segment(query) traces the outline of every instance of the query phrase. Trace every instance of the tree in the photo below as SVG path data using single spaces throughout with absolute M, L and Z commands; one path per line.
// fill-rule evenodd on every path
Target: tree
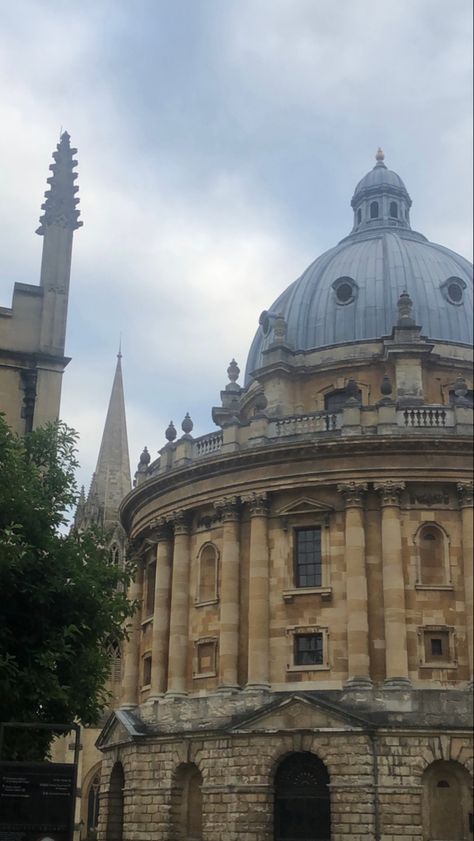
M 0 415 L 0 721 L 22 721 L 67 723 L 77 719 L 86 725 L 96 724 L 109 699 L 105 686 L 110 671 L 110 661 L 107 647 L 110 640 L 122 640 L 126 634 L 126 622 L 136 607 L 127 600 L 126 593 L 133 571 L 130 562 L 121 570 L 109 560 L 106 536 L 95 530 L 65 532 L 65 511 L 77 502 L 76 471 L 76 434 L 61 422 L 33 431 L 23 438 L 13 434 Z M 39 730 L 25 735 L 9 729 L 9 758 L 44 758 L 51 736 Z

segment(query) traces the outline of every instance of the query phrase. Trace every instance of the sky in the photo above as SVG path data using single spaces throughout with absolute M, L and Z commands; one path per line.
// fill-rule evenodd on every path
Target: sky
M 355 184 L 373 165 L 377 146 L 384 148 L 387 165 L 401 175 L 413 200 L 411 225 L 429 237 L 472 259 L 472 25 L 470 0 L 235 0 L 82 0 L 81 4 L 62 0 L 0 0 L 0 155 L 3 162 L 0 181 L 0 306 L 10 306 L 13 283 L 39 283 L 42 238 L 35 235 L 52 154 L 62 129 L 67 129 L 77 150 L 82 228 L 75 232 L 66 352 L 72 359 L 64 374 L 61 417 L 80 433 L 80 480 L 88 487 L 98 453 L 121 335 L 126 405 L 132 473 L 145 444 L 154 458 L 165 442 L 164 432 L 171 418 L 179 430 L 186 411 L 193 417 L 195 436 L 214 430 L 210 408 L 219 403 L 229 361 L 235 357 L 242 371 L 260 314 L 314 259 L 349 233 L 352 223 L 350 201 Z

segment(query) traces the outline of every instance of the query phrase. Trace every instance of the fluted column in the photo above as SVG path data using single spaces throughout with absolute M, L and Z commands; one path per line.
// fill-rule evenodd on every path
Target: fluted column
M 220 513 L 223 524 L 223 538 L 221 560 L 220 624 L 219 655 L 219 667 L 220 689 L 225 690 L 238 689 L 238 667 L 240 604 L 239 582 L 240 578 L 239 510 L 237 497 L 231 497 L 216 501 L 215 508 Z
M 137 705 L 138 700 L 140 658 L 141 609 L 140 607 L 134 612 L 131 624 L 128 629 L 129 638 L 125 640 L 123 649 L 124 663 L 121 698 L 121 708 L 131 708 Z M 134 578 L 129 586 L 128 597 L 129 601 L 138 601 L 142 600 L 143 574 L 143 565 L 140 559 Z
M 474 670 L 473 663 L 474 658 L 473 645 L 473 556 L 474 548 L 473 525 L 474 483 L 472 481 L 465 483 L 458 483 L 457 487 L 460 501 L 462 522 L 462 535 L 463 565 L 465 596 L 466 630 L 468 653 L 470 682 L 472 687 Z
M 172 537 L 169 527 L 162 521 L 157 524 L 155 535 L 157 542 L 155 588 L 152 639 L 152 661 L 150 701 L 162 696 L 166 690 L 168 662 L 168 655 L 170 624 L 172 543 Z
M 188 694 L 186 689 L 188 642 L 189 612 L 189 583 L 190 561 L 189 538 L 189 524 L 183 512 L 178 512 L 173 519 L 174 531 L 174 541 L 171 598 L 168 669 L 168 678 L 167 697 L 180 697 Z
M 386 660 L 386 688 L 404 689 L 410 686 L 408 667 L 407 638 L 405 604 L 405 587 L 403 571 L 401 526 L 400 519 L 400 493 L 406 487 L 404 482 L 387 481 L 374 484 L 374 489 L 380 493 L 382 512 L 382 540 L 383 584 Z
M 249 600 L 248 627 L 248 670 L 247 689 L 269 689 L 269 558 L 268 535 L 268 502 L 266 493 L 249 495 L 241 500 L 249 504 L 251 521 L 250 534 Z
M 338 491 L 343 495 L 345 506 L 345 558 L 346 580 L 347 620 L 348 678 L 346 685 L 349 688 L 359 689 L 371 687 L 369 645 L 368 604 L 365 539 L 364 508 L 364 497 L 367 490 L 367 483 L 348 482 L 337 486 Z

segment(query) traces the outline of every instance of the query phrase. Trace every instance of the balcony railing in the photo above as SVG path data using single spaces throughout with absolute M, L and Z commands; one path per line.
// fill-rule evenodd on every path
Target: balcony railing
M 222 448 L 223 440 L 223 431 L 218 431 L 195 439 L 193 443 L 193 453 L 196 458 L 212 455 L 216 453 Z
M 276 420 L 272 425 L 274 428 L 276 437 L 283 437 L 297 435 L 335 431 L 341 428 L 342 422 L 342 413 L 319 412 L 292 416 Z
M 432 406 L 419 406 L 417 407 L 408 407 L 397 412 L 397 421 L 399 426 L 403 426 L 407 428 L 440 429 L 455 426 L 454 411 L 448 408 Z

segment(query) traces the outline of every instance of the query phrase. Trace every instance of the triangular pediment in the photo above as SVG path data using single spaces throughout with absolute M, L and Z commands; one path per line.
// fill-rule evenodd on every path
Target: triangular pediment
M 330 513 L 334 510 L 332 507 L 308 497 L 302 497 L 292 501 L 277 511 L 277 515 L 283 516 L 287 516 L 295 514 L 309 513 L 314 514 L 322 514 L 322 515 Z
M 363 719 L 353 715 L 333 705 L 310 698 L 297 695 L 293 695 L 288 698 L 274 703 L 259 711 L 243 718 L 231 728 L 243 732 L 264 732 L 310 730 L 347 730 L 362 729 L 367 726 L 367 722 Z
M 96 742 L 96 746 L 100 749 L 106 749 L 115 745 L 131 741 L 138 737 L 143 736 L 145 731 L 144 727 L 130 711 L 120 710 L 116 710 L 111 714 L 103 728 Z

